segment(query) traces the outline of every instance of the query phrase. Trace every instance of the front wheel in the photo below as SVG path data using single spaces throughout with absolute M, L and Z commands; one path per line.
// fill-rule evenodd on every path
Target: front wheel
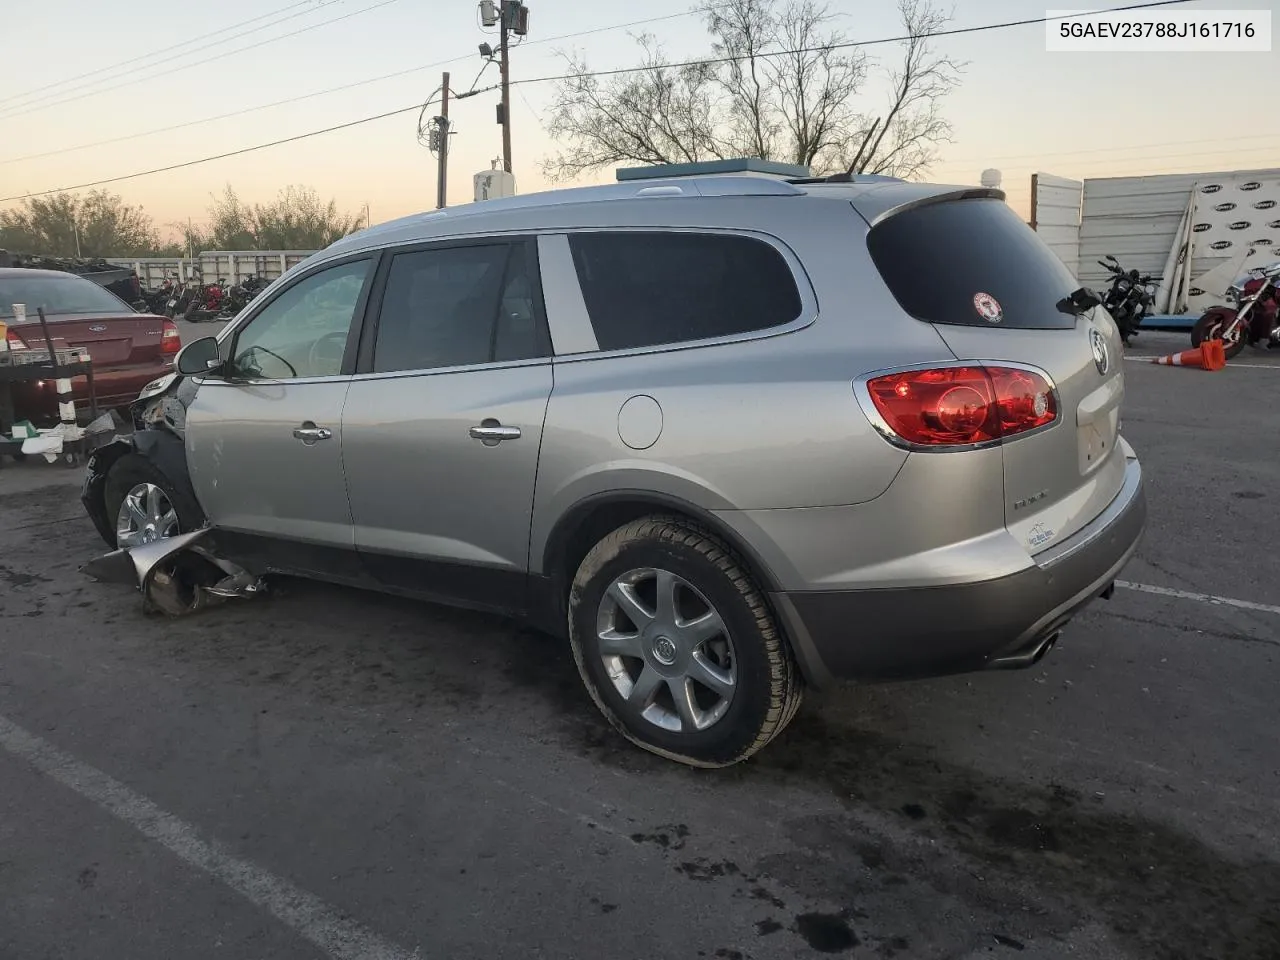
M 753 755 L 786 727 L 800 706 L 803 689 L 798 669 L 759 589 L 739 559 L 707 530 L 680 517 L 647 517 L 619 528 L 596 544 L 582 562 L 572 583 L 569 601 L 570 642 L 580 674 L 597 707 L 617 730 L 638 746 L 661 756 L 696 767 L 724 767 Z
M 1224 334 L 1236 316 L 1236 311 L 1223 307 L 1215 307 L 1208 310 L 1196 321 L 1191 334 L 1192 348 L 1198 347 L 1207 340 L 1220 340 L 1223 344 L 1223 351 L 1226 358 L 1233 358 L 1241 352 L 1247 340 L 1247 323 L 1238 323 L 1229 340 L 1224 338 Z
M 201 512 L 198 506 L 190 502 L 154 464 L 138 454 L 127 454 L 114 463 L 110 469 L 104 488 L 104 502 L 107 518 L 114 524 L 116 549 L 134 547 L 164 539 L 196 529 L 201 524 Z

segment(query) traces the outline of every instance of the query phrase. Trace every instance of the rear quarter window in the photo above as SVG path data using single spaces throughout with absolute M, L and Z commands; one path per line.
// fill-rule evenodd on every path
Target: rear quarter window
M 1058 310 L 1055 304 L 1080 286 L 1067 268 L 1027 224 L 1003 201 L 994 199 L 965 199 L 926 204 L 894 215 L 873 227 L 866 242 L 877 270 L 900 305 L 909 315 L 928 323 L 1019 329 L 1071 329 L 1077 318 Z M 1000 317 L 995 323 L 980 311 L 975 299 L 984 293 L 1000 307 Z
M 750 333 L 790 324 L 801 315 L 802 303 L 793 273 L 781 253 L 763 240 L 738 235 L 640 231 L 610 232 L 571 233 L 569 240 L 576 271 L 599 348 L 606 351 L 674 344 Z

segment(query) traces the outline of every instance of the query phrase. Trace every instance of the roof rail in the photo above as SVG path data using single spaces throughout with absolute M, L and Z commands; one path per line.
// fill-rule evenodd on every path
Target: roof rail
M 615 175 L 619 182 L 625 181 L 719 174 L 760 174 L 784 178 L 807 178 L 811 176 L 811 168 L 801 165 L 789 164 L 749 157 L 677 164 L 661 164 L 642 167 L 616 168 Z

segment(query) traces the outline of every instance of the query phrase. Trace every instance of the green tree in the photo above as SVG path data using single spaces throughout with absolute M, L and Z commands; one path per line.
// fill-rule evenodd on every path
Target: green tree
M 0 247 L 15 252 L 52 256 L 73 257 L 78 254 L 85 257 L 119 257 L 149 255 L 159 247 L 159 238 L 152 220 L 141 208 L 126 204 L 120 196 L 99 189 L 80 196 L 64 192 L 26 199 L 16 207 L 0 211 Z
M 207 248 L 225 250 L 317 250 L 359 229 L 360 216 L 339 211 L 334 200 L 324 203 L 314 189 L 309 187 L 289 186 L 280 191 L 276 199 L 268 204 L 245 204 L 229 184 L 209 209 L 210 221 L 205 235 Z

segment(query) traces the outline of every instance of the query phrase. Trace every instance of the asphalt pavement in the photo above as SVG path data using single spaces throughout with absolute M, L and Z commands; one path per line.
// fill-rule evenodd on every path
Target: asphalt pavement
M 494 618 L 305 582 L 277 582 L 269 595 L 175 622 L 143 615 L 137 593 L 86 579 L 77 567 L 105 550 L 76 500 L 82 472 L 34 461 L 0 468 L 0 959 L 415 958 L 904 958 L 1208 958 L 1270 960 L 1280 956 L 1280 619 L 1277 421 L 1280 357 L 1249 349 L 1220 373 L 1152 366 L 1139 356 L 1185 348 L 1185 335 L 1143 334 L 1129 358 L 1124 432 L 1145 463 L 1151 516 L 1149 532 L 1120 589 L 1076 620 L 1047 658 L 1031 670 L 838 690 L 808 700 L 790 730 L 750 761 L 728 771 L 691 771 L 631 748 L 598 718 L 562 645 Z

